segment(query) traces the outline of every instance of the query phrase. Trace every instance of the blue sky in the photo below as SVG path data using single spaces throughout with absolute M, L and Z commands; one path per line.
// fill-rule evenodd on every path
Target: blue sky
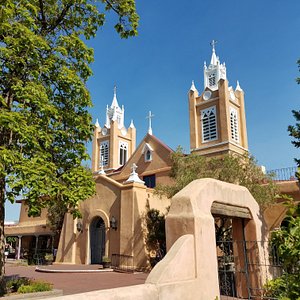
M 299 156 L 299 150 L 293 147 L 286 126 L 296 123 L 290 110 L 299 108 L 299 98 L 300 88 L 294 80 L 299 74 L 296 62 L 300 55 L 300 0 L 294 0 L 251 0 L 232 0 L 224 1 L 192 0 L 188 1 L 156 0 L 147 1 L 137 0 L 137 9 L 140 16 L 139 36 L 122 41 L 113 30 L 113 25 L 116 20 L 112 14 L 108 16 L 105 26 L 99 30 L 97 37 L 88 43 L 95 50 L 95 61 L 92 66 L 94 74 L 89 80 L 88 85 L 92 95 L 94 106 L 91 110 L 94 123 L 97 117 L 101 126 L 105 123 L 105 106 L 112 103 L 113 87 L 117 84 L 117 96 L 119 105 L 125 105 L 125 123 L 128 128 L 132 118 L 137 129 L 137 144 L 147 132 L 148 126 L 146 116 L 150 109 L 155 116 L 152 122 L 153 134 L 174 149 L 179 145 L 189 152 L 189 123 L 187 93 L 193 79 L 199 92 L 203 91 L 203 63 L 211 58 L 211 39 L 217 40 L 216 52 L 222 62 L 226 62 L 228 83 L 235 88 L 237 79 L 245 93 L 246 112 L 249 148 L 260 164 L 269 169 L 274 169 L 295 166 L 293 158 Z M 17 220 L 19 216 L 19 205 L 7 205 L 7 220 Z M 88 149 L 91 155 L 91 144 Z

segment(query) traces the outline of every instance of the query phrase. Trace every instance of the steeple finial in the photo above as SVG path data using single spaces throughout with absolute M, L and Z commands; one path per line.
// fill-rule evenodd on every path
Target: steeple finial
M 152 119 L 154 116 L 151 112 L 150 110 L 149 113 L 147 117 L 145 118 L 148 119 L 149 119 L 149 123 L 148 132 L 151 136 L 152 134 Z
M 243 91 L 241 87 L 240 86 L 239 82 L 237 79 L 237 83 L 236 90 L 239 91 Z
M 215 52 L 215 46 L 217 43 L 217 41 L 216 40 L 212 40 L 210 44 L 212 47 L 212 51 Z
M 190 91 L 191 91 L 195 92 L 196 90 L 195 83 L 194 85 L 194 80 L 192 80 L 192 85 L 191 83 Z
M 113 92 L 114 90 L 113 100 L 111 106 L 111 108 L 119 108 L 118 101 L 117 103 L 117 98 L 116 93 L 117 95 L 117 89 L 116 85 L 114 85 L 114 89 Z
M 212 40 L 210 44 L 212 47 L 212 55 L 210 64 L 213 65 L 217 65 L 218 58 L 217 57 L 215 51 L 215 46 L 217 43 L 217 41 L 216 40 Z
M 97 117 L 94 127 L 95 126 L 97 128 L 99 128 L 100 127 L 99 122 Z
M 135 128 L 132 118 L 131 121 L 129 128 Z

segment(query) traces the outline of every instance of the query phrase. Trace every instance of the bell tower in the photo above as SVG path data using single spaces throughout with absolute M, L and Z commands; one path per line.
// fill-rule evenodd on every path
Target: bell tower
M 238 82 L 235 89 L 230 85 L 227 79 L 225 63 L 220 63 L 220 60 L 216 53 L 215 49 L 216 41 L 212 41 L 212 54 L 210 63 L 208 67 L 204 61 L 204 89 L 200 95 L 193 82 L 188 93 L 190 126 L 190 151 L 195 152 L 200 155 L 212 156 L 230 153 L 235 153 L 242 154 L 248 151 L 248 147 L 246 123 L 244 100 L 244 93 Z
M 135 150 L 136 144 L 136 129 L 132 120 L 129 127 L 126 129 L 124 125 L 124 112 L 125 114 L 124 106 L 120 107 L 117 100 L 117 91 L 115 86 L 114 88 L 114 93 L 112 103 L 110 107 L 107 104 L 106 111 L 106 120 L 104 125 L 101 129 L 97 118 L 95 125 L 93 140 L 92 161 L 92 172 L 98 172 L 103 169 L 106 172 L 112 171 L 119 168 L 124 165 Z

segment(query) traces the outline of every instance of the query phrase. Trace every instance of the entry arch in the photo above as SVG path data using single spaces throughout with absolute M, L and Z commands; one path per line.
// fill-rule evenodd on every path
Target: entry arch
M 106 234 L 105 222 L 104 221 L 100 216 L 95 216 L 92 220 L 89 227 L 90 239 L 90 263 L 93 264 L 101 264 L 102 262 L 102 258 L 105 254 Z

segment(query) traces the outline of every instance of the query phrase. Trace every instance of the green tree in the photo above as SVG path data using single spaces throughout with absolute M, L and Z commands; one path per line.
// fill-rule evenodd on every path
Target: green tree
M 280 262 L 282 265 L 283 274 L 279 277 L 268 282 L 267 287 L 267 292 L 273 297 L 280 299 L 300 299 L 300 264 L 299 266 L 300 258 L 300 207 L 291 200 L 288 204 L 289 208 L 287 215 L 280 228 L 272 233 L 272 245 L 277 249 Z
M 289 135 L 295 139 L 292 142 L 293 145 L 297 148 L 299 148 L 300 146 L 300 111 L 293 110 L 292 112 L 296 120 L 296 123 L 297 124 L 288 126 Z M 296 176 L 300 181 L 299 167 L 300 169 L 300 159 L 295 158 L 298 168 L 298 172 L 296 172 Z M 300 78 L 297 79 L 298 85 L 300 82 Z M 300 65 L 300 60 L 298 62 Z
M 91 139 L 92 132 L 91 117 L 87 108 L 91 106 L 90 95 L 86 87 L 86 81 L 92 73 L 89 65 L 93 60 L 93 49 L 86 46 L 85 41 L 95 36 L 98 27 L 103 25 L 105 20 L 105 11 L 115 11 L 117 18 L 115 29 L 123 39 L 137 34 L 138 18 L 134 0 L 31 0 L 3 0 L 0 5 L 0 167 L 0 295 L 4 292 L 3 276 L 4 272 L 4 205 L 6 200 L 13 202 L 17 196 L 25 197 L 29 208 L 29 215 L 38 215 L 42 207 L 51 207 L 54 202 L 77 216 L 78 212 L 77 207 L 78 203 L 94 193 L 94 184 L 91 172 L 81 165 L 82 161 L 88 158 L 85 143 Z
M 229 154 L 221 157 L 216 157 L 210 158 L 196 154 L 184 155 L 180 146 L 171 156 L 172 162 L 171 177 L 174 181 L 173 185 L 158 186 L 156 190 L 159 194 L 163 194 L 170 198 L 195 179 L 204 178 L 212 178 L 227 182 L 241 185 L 246 187 L 251 193 L 256 200 L 263 208 L 274 202 L 277 191 L 276 185 L 272 180 L 271 176 L 264 174 L 261 169 L 256 163 L 253 157 L 249 156 L 246 154 L 242 156 Z

